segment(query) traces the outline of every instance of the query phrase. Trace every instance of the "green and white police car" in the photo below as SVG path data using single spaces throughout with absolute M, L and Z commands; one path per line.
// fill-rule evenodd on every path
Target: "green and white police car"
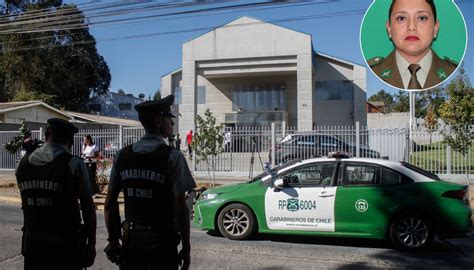
M 464 237 L 471 232 L 471 209 L 469 205 L 467 186 L 442 181 L 435 175 L 407 163 L 365 158 L 317 158 L 300 161 L 292 161 L 261 175 L 246 183 L 225 186 L 205 191 L 194 205 L 194 225 L 206 230 L 219 230 L 226 238 L 238 240 L 247 239 L 255 233 L 320 236 L 389 239 L 397 249 L 408 250 L 417 250 L 430 246 L 436 234 L 440 238 Z

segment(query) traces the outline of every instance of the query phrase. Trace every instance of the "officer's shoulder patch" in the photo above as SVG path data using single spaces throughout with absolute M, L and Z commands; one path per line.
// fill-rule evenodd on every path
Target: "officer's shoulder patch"
M 442 68 L 438 68 L 436 72 L 439 79 L 443 80 L 447 78 L 448 76 L 448 75 L 444 69 Z
M 371 67 L 373 67 L 377 65 L 383 61 L 384 57 L 373 57 L 375 58 L 370 58 L 372 59 L 367 60 L 368 65 Z
M 455 61 L 450 58 L 445 56 L 444 59 L 444 60 L 453 65 L 457 67 L 459 64 L 459 63 Z
M 392 76 L 392 69 L 388 68 L 384 69 L 380 74 L 380 78 L 382 78 L 384 80 L 390 79 Z

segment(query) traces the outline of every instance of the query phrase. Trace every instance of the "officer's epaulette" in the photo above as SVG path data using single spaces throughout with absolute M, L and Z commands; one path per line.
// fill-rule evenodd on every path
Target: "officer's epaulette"
M 383 61 L 384 57 L 373 57 L 375 58 L 370 58 L 372 59 L 367 60 L 368 65 L 371 67 L 373 67 L 377 65 Z
M 445 55 L 444 60 L 450 63 L 451 64 L 452 64 L 457 67 L 459 64 L 459 63 L 446 56 Z

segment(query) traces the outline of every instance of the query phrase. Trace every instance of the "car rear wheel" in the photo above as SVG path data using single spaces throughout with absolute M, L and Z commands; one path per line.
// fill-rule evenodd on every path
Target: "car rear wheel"
M 415 251 L 425 249 L 429 247 L 432 243 L 434 238 L 434 232 L 433 227 L 428 219 L 422 216 L 415 213 L 408 213 L 397 216 L 393 221 L 390 228 L 390 237 L 392 242 L 397 249 L 405 251 Z
M 221 234 L 230 239 L 235 240 L 241 240 L 250 238 L 254 234 L 256 230 L 256 223 L 255 218 L 251 210 L 247 206 L 240 204 L 230 204 L 223 209 L 220 213 L 218 217 L 218 227 Z

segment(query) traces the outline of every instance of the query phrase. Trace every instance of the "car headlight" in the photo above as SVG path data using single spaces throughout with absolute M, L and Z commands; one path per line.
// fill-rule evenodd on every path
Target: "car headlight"
M 199 198 L 202 200 L 210 200 L 215 198 L 221 193 L 204 193 L 206 194 L 201 194 L 203 195 Z

